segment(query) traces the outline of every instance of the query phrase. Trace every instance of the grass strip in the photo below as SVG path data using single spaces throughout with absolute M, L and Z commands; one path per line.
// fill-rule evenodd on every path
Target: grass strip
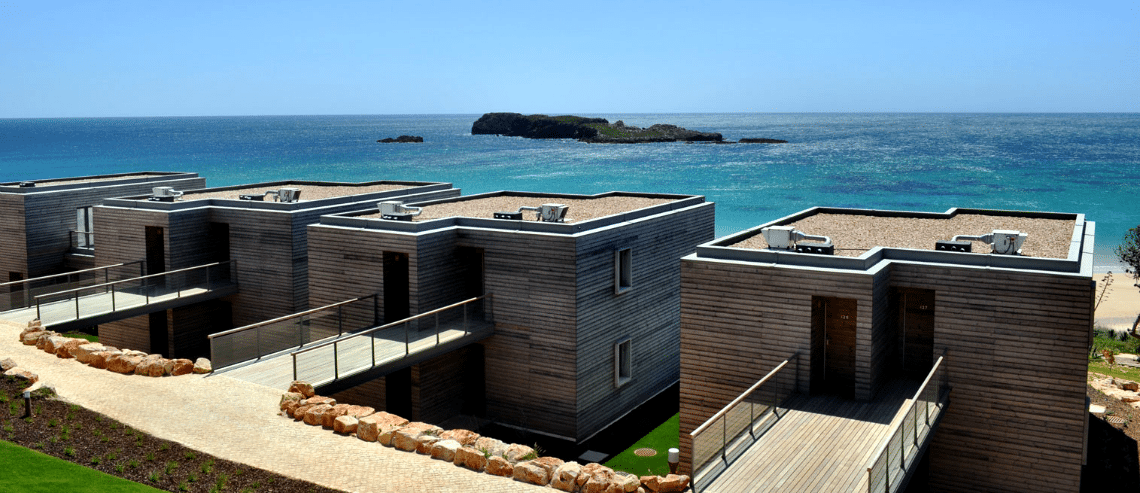
M 658 475 L 663 476 L 669 474 L 668 461 L 668 449 L 679 447 L 679 414 L 675 414 L 655 428 L 628 448 L 608 461 L 604 465 L 618 471 L 628 472 L 639 476 L 652 475 Z M 655 450 L 657 454 L 651 457 L 642 457 L 635 454 L 635 449 L 648 448 Z
M 46 493 L 75 492 L 79 493 L 88 492 L 154 492 L 161 491 L 151 487 L 119 478 L 4 441 L 0 440 L 0 484 L 0 492 L 42 492 Z

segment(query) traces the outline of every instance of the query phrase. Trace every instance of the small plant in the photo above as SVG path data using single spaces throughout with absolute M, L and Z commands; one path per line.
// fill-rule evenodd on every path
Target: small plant
M 149 452 L 146 457 L 146 460 L 149 461 L 154 461 L 155 459 L 155 455 L 153 452 Z
M 28 424 L 33 424 L 34 422 L 34 418 L 31 416 L 24 418 L 24 422 Z
M 64 440 L 69 440 L 70 436 L 70 430 L 68 426 L 64 425 L 61 429 L 60 439 Z
M 117 474 L 123 474 L 125 468 L 123 464 L 117 464 L 114 469 Z
M 202 473 L 207 475 L 211 473 L 213 468 L 214 462 L 213 460 L 208 460 L 202 464 L 200 469 Z
M 38 442 L 34 444 L 34 448 L 43 450 L 42 449 L 44 448 L 44 443 L 42 442 Z
M 96 422 L 103 422 L 103 418 L 100 414 L 99 416 L 96 416 L 95 419 Z
M 102 461 L 101 457 L 97 456 L 94 456 L 89 462 L 93 465 L 98 465 Z
M 157 483 L 158 481 L 159 476 L 158 471 L 152 471 L 149 475 L 148 477 L 149 481 Z
M 50 437 L 49 438 L 49 442 L 53 444 L 57 443 L 59 439 L 57 436 L 52 436 Z
M 167 475 L 171 475 L 173 471 L 177 468 L 179 464 L 176 462 L 172 461 L 168 461 L 165 466 L 164 474 L 165 473 Z
M 160 449 L 161 451 L 165 451 L 170 449 L 170 444 L 169 442 L 165 442 L 160 446 Z
M 478 450 L 483 454 L 483 456 L 488 460 L 491 456 L 491 452 L 486 448 L 482 448 Z
M 110 461 L 117 459 L 117 455 L 118 449 L 107 454 L 107 460 Z
M 184 459 L 189 460 L 193 460 L 196 458 L 196 454 L 188 451 L 184 455 Z
M 75 451 L 73 447 L 66 447 L 64 450 L 65 455 L 69 457 L 74 457 L 75 455 Z
M 58 426 L 59 423 L 58 420 L 54 419 L 49 420 L 48 427 L 54 427 Z
M 187 477 L 187 481 L 191 483 L 196 482 L 197 480 L 197 476 L 193 474 L 191 474 Z
M 131 460 L 128 465 L 132 468 L 136 468 L 139 467 L 139 462 L 136 460 Z
M 10 433 L 14 432 L 14 430 L 13 426 L 9 423 L 4 426 L 3 429 L 5 432 Z
M 217 491 L 219 492 L 224 490 L 229 477 L 225 474 L 220 474 L 216 480 L 214 489 L 211 491 Z
M 180 491 L 189 491 L 189 487 L 185 481 L 184 481 L 179 484 L 178 489 Z

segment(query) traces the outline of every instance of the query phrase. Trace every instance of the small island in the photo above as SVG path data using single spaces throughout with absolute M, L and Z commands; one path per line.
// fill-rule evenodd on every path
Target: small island
M 385 138 L 376 141 L 379 143 L 421 143 L 424 141 L 422 137 L 418 136 L 402 135 L 396 138 Z
M 694 131 L 667 124 L 656 124 L 646 128 L 627 125 L 622 121 L 612 123 L 602 118 L 589 118 L 574 116 L 523 115 L 518 113 L 486 113 L 473 124 L 471 133 L 475 135 L 486 134 L 523 137 L 537 139 L 570 138 L 589 143 L 647 143 L 670 142 L 723 142 L 723 136 L 719 133 Z

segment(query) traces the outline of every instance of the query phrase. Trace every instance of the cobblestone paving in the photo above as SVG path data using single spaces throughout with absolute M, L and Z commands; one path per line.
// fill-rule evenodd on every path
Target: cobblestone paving
M 283 389 L 275 389 L 219 375 L 152 378 L 135 375 L 128 376 L 91 368 L 70 359 L 61 359 L 16 341 L 20 330 L 18 325 L 0 323 L 0 359 L 10 357 L 20 365 L 38 374 L 42 382 L 51 387 L 65 400 L 104 414 L 142 431 L 218 457 L 342 490 L 356 492 L 532 492 L 553 490 L 499 477 L 473 472 L 431 458 L 340 435 L 277 415 L 277 405 Z

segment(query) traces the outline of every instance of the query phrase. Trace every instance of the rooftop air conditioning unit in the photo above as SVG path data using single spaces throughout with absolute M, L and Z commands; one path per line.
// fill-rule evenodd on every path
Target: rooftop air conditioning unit
M 536 220 L 547 222 L 564 222 L 569 206 L 562 204 L 549 203 L 543 204 L 538 207 L 532 207 L 524 206 L 520 207 L 516 213 L 503 212 L 495 213 L 495 218 L 506 219 L 514 219 L 516 214 L 518 219 L 522 219 L 521 214 L 524 210 L 536 212 Z M 499 217 L 508 215 L 512 217 Z
M 404 206 L 400 201 L 383 201 L 378 203 L 378 208 L 381 214 L 381 218 L 386 220 L 407 221 L 411 221 L 413 216 L 417 216 L 422 212 L 422 208 L 418 207 L 410 207 Z
M 936 249 L 941 250 L 960 251 L 971 252 L 970 241 L 978 241 L 992 245 L 992 253 L 1006 255 L 1021 255 L 1021 247 L 1027 238 L 1027 234 L 1014 230 L 993 230 L 989 235 L 955 235 L 952 241 L 940 241 L 936 243 Z
M 834 246 L 830 238 L 826 236 L 809 235 L 795 229 L 791 226 L 772 226 L 761 229 L 761 233 L 771 249 L 794 250 L 799 253 L 806 253 L 830 255 L 834 255 Z M 808 240 L 821 243 L 799 243 L 804 240 Z
M 299 198 L 302 190 L 298 188 L 281 188 L 277 190 L 276 198 L 280 202 L 291 203 L 299 201 Z
M 152 192 L 152 196 L 148 198 L 149 201 L 172 202 L 177 198 L 182 196 L 184 192 L 176 191 L 172 187 L 153 187 Z

